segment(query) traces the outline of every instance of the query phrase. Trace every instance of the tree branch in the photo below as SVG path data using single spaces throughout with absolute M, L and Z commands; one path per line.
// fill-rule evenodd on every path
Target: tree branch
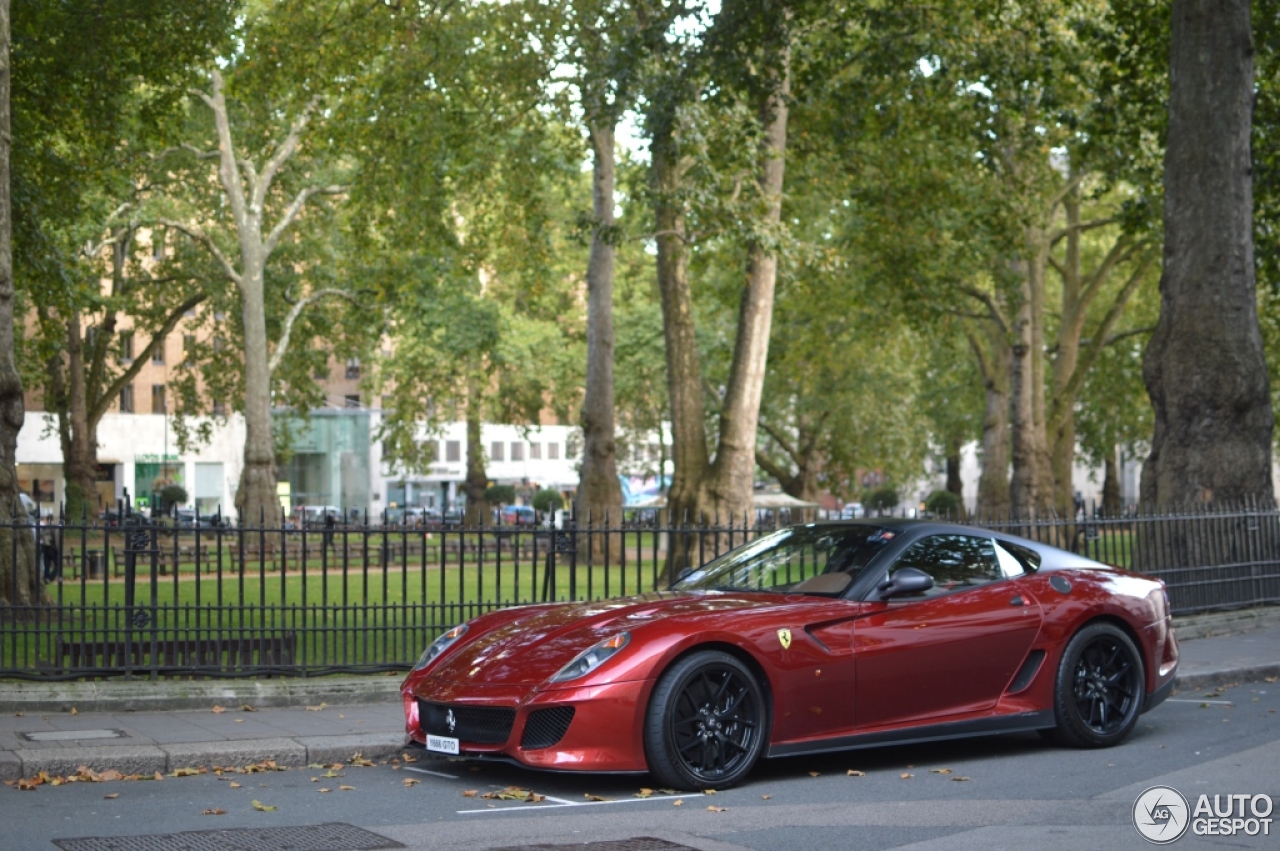
M 268 236 L 264 244 L 266 253 L 270 255 L 274 250 L 283 233 L 296 217 L 309 199 L 318 194 L 339 194 L 347 191 L 348 187 L 344 185 L 331 185 L 325 186 L 309 187 L 299 192 Z
M 312 97 L 292 124 L 288 134 L 277 151 L 265 164 L 259 179 L 252 187 L 252 206 L 259 212 L 263 209 L 266 193 L 269 189 L 277 172 L 296 150 L 301 136 L 319 102 L 319 95 Z
M 161 327 L 154 332 L 148 344 L 132 361 L 128 368 L 108 385 L 89 411 L 90 424 L 96 424 L 123 388 L 132 381 L 151 358 L 157 348 L 161 346 L 185 314 L 207 299 L 207 294 L 201 293 L 190 297 L 172 310 Z
M 280 340 L 271 356 L 268 367 L 268 373 L 273 374 L 278 367 L 287 351 L 290 344 L 292 329 L 296 321 L 306 307 L 326 297 L 342 297 L 358 307 L 360 304 L 353 295 L 346 291 L 332 288 L 325 288 L 314 292 L 294 303 L 284 321 Z
M 157 220 L 159 224 L 176 229 L 186 234 L 191 238 L 204 245 L 209 252 L 222 267 L 225 275 L 238 286 L 242 283 L 241 276 L 229 259 L 224 255 L 210 236 L 197 226 L 162 218 Z
M 982 302 L 988 309 L 989 318 L 996 322 L 1002 333 L 1008 333 L 1009 327 L 1002 314 L 998 304 L 992 295 L 967 285 L 960 285 L 959 290 L 963 293 L 975 298 Z
M 1050 238 L 1050 245 L 1056 245 L 1059 241 L 1072 233 L 1081 233 L 1121 221 L 1119 216 L 1113 216 L 1100 219 L 1079 222 L 1053 232 Z

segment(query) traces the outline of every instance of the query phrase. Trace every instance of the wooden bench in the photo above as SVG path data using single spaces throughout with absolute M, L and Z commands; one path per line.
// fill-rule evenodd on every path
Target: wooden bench
M 274 635 L 261 636 L 160 639 L 156 641 L 155 666 L 163 671 L 201 669 L 192 673 L 219 673 L 241 668 L 294 666 L 296 653 L 296 632 L 289 631 Z M 127 645 L 123 640 L 68 640 L 59 635 L 55 641 L 55 655 L 61 668 L 149 669 L 152 665 L 152 642 L 148 636 L 140 635 Z

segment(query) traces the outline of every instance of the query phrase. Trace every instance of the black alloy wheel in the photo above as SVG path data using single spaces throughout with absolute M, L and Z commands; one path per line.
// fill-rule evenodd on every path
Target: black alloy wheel
M 1131 732 L 1140 713 L 1145 691 L 1145 678 L 1142 658 L 1132 640 L 1116 626 L 1106 623 L 1095 623 L 1084 628 L 1073 637 L 1062 657 L 1056 684 L 1055 709 L 1057 717 L 1056 738 L 1064 744 L 1076 747 L 1105 747 L 1119 743 Z
M 742 780 L 761 755 L 767 734 L 767 711 L 762 689 L 751 671 L 732 655 L 718 651 L 700 651 L 678 661 L 663 674 L 655 688 L 645 719 L 645 746 L 650 772 L 664 785 L 687 790 L 728 787 Z

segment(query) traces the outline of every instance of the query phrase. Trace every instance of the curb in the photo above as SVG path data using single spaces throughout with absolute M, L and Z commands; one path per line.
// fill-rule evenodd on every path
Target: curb
M 19 711 L 42 712 L 67 712 L 74 708 L 80 712 L 112 712 L 201 710 L 215 704 L 250 704 L 259 708 L 290 708 L 323 702 L 333 705 L 378 704 L 399 701 L 401 677 L 371 676 L 332 678 L 254 680 L 192 680 L 83 682 L 75 681 L 45 682 L 0 682 L 0 713 Z
M 115 770 L 127 775 L 170 774 L 180 768 L 238 768 L 273 759 L 280 767 L 300 768 L 316 763 L 347 763 L 357 753 L 369 760 L 386 760 L 405 751 L 405 735 L 399 732 L 377 734 L 258 739 L 162 745 L 127 745 L 67 748 L 19 749 L 0 753 L 0 781 L 17 780 L 46 772 L 52 776 L 75 774 L 83 766 L 95 771 Z
M 1259 665 L 1228 667 L 1175 676 L 1174 694 L 1180 691 L 1192 691 L 1235 684 L 1240 682 L 1280 676 L 1280 663 Z

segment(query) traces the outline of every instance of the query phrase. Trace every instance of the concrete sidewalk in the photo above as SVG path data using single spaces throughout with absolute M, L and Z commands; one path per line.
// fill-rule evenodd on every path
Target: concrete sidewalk
M 403 752 L 405 740 L 398 675 L 231 681 L 56 683 L 0 682 L 0 780 L 14 780 L 46 771 L 52 776 L 74 774 L 80 766 L 131 774 L 170 773 L 180 768 L 203 766 L 241 767 L 270 759 L 285 767 L 350 761 L 356 753 L 370 760 L 385 760 Z M 1181 653 L 1178 688 L 1185 691 L 1280 675 L 1280 609 L 1271 608 L 1177 619 Z

